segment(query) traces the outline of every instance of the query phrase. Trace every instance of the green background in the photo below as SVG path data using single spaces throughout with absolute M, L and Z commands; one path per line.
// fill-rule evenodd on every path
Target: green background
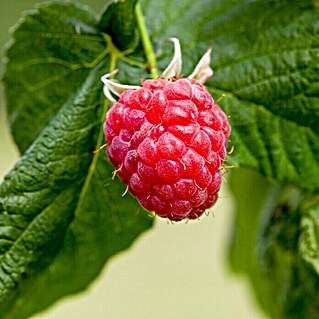
M 93 283 L 88 291 L 73 298 L 60 301 L 46 312 L 34 317 L 39 319 L 56 318 L 54 319 L 83 318 L 121 318 L 136 319 L 151 318 L 174 319 L 185 318 L 197 318 L 202 319 L 217 318 L 266 318 L 260 311 L 254 300 L 253 294 L 245 278 L 236 277 L 231 273 L 227 261 L 227 254 L 235 206 L 230 193 L 225 185 L 221 193 L 222 198 L 214 209 L 213 214 L 193 223 L 172 225 L 158 218 L 154 228 L 138 239 L 130 250 L 114 258 L 99 278 Z M 40 1 L 15 1 L 0 0 L 0 44 L 2 48 L 9 38 L 8 30 L 19 18 L 22 11 L 33 7 L 33 4 Z M 0 118 L 0 179 L 11 168 L 19 156 L 10 138 L 6 122 L 2 95 L 1 95 Z M 104 7 L 105 1 L 81 1 L 92 7 L 98 12 Z

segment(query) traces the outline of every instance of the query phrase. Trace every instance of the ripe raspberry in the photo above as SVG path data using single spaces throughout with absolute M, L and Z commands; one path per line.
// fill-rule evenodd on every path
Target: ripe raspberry
M 205 210 L 213 206 L 216 202 L 222 178 L 220 168 L 225 158 L 227 142 L 230 134 L 230 128 L 227 117 L 201 83 L 194 79 L 185 78 L 165 80 L 161 78 L 155 80 L 145 80 L 140 88 L 123 92 L 120 96 L 119 101 L 108 111 L 104 128 L 105 135 L 108 145 L 107 154 L 122 181 L 127 184 L 131 194 L 137 197 L 140 203 L 146 210 L 153 211 L 159 216 L 175 221 L 179 221 L 186 218 L 195 219 L 202 215 Z

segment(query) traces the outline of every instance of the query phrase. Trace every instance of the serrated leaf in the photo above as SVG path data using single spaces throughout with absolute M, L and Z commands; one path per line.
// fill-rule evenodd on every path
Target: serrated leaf
M 28 11 L 14 28 L 12 39 L 5 56 L 6 68 L 3 81 L 5 90 L 7 109 L 11 131 L 17 145 L 22 153 L 27 149 L 60 108 L 83 83 L 92 68 L 99 62 L 99 58 L 107 53 L 107 48 L 105 40 L 99 32 L 98 27 L 98 17 L 87 8 L 74 3 L 66 2 L 54 2 L 50 4 L 39 5 L 37 9 Z
M 227 97 L 221 102 L 221 106 L 230 117 L 232 132 L 230 145 L 236 147 L 231 159 L 235 164 L 253 168 L 265 175 L 273 178 L 284 184 L 290 183 L 306 190 L 315 192 L 319 190 L 319 132 L 317 123 L 319 119 L 319 41 L 319 9 L 315 2 L 310 0 L 278 1 L 259 0 L 255 1 L 180 1 L 167 1 L 156 2 L 142 1 L 152 37 L 164 39 L 173 35 L 181 39 L 185 74 L 189 74 L 201 55 L 213 43 L 212 62 L 214 75 L 207 85 L 216 99 L 224 93 Z M 168 60 L 168 52 L 162 43 L 157 42 L 162 53 L 159 59 L 159 65 L 164 68 Z
M 100 77 L 108 70 L 110 57 L 103 37 L 97 32 L 94 36 L 100 49 L 92 54 L 92 60 L 83 67 L 85 72 L 73 74 L 74 78 L 60 76 L 30 94 L 29 88 L 46 75 L 57 72 L 49 56 L 64 55 L 67 59 L 74 53 L 79 53 L 79 59 L 91 58 L 84 54 L 90 46 L 91 37 L 72 33 L 72 28 L 63 25 L 64 18 L 79 30 L 77 26 L 91 19 L 95 23 L 86 25 L 85 30 L 96 30 L 94 14 L 80 6 L 62 2 L 44 6 L 26 16 L 14 34 L 19 37 L 21 32 L 31 40 L 33 27 L 35 40 L 44 41 L 41 51 L 34 47 L 27 52 L 38 61 L 42 59 L 41 67 L 34 69 L 28 58 L 17 60 L 21 47 L 21 39 L 15 41 L 8 51 L 9 59 L 5 75 L 6 92 L 9 112 L 17 126 L 12 132 L 22 152 L 32 143 L 18 163 L 6 177 L 0 188 L 0 317 L 6 319 L 25 318 L 49 305 L 62 296 L 83 290 L 97 276 L 107 260 L 120 251 L 129 247 L 139 234 L 151 226 L 152 221 L 131 196 L 120 197 L 126 188 L 118 180 L 111 180 L 112 168 L 103 153 L 92 154 L 92 150 L 102 142 L 101 122 L 105 116 L 105 105 Z M 52 18 L 52 28 L 58 28 L 57 37 L 74 46 L 74 52 L 56 52 L 55 32 L 49 28 Z M 65 27 L 65 33 L 60 35 L 56 19 L 62 24 L 60 31 Z M 42 39 L 41 26 L 46 30 L 44 38 L 50 38 L 52 42 Z M 22 75 L 18 82 L 13 84 L 13 78 Z M 15 100 L 20 100 L 19 108 L 15 109 Z M 36 126 L 41 126 L 42 132 L 35 130 Z M 39 93 L 40 97 L 34 97 L 35 93 Z M 56 100 L 53 95 L 59 93 Z M 31 111 L 34 117 L 28 117 Z M 23 136 L 26 130 L 31 132 Z
M 88 9 L 62 1 L 49 6 L 42 6 L 25 17 L 14 33 L 15 42 L 7 52 L 9 60 L 5 75 L 9 117 L 14 137 L 22 153 L 41 134 L 12 174 L 15 178 L 11 185 L 19 184 L 21 164 L 35 167 L 35 173 L 40 179 L 28 179 L 27 191 L 39 181 L 42 190 L 47 182 L 55 191 L 33 193 L 41 199 L 35 201 L 26 194 L 19 196 L 4 182 L 4 198 L 13 193 L 12 208 L 32 199 L 31 204 L 12 216 L 3 214 L 0 245 L 4 252 L 17 250 L 25 258 L 19 258 L 15 269 L 15 259 L 9 259 L 2 270 L 5 278 L 9 269 L 14 269 L 14 276 L 10 277 L 4 296 L 8 300 L 0 307 L 4 318 L 22 318 L 48 305 L 58 297 L 84 288 L 111 255 L 129 245 L 136 236 L 150 225 L 150 220 L 142 216 L 143 221 L 132 218 L 132 212 L 137 210 L 136 202 L 127 197 L 118 204 L 121 186 L 110 181 L 110 167 L 101 155 L 93 166 L 87 150 L 95 146 L 97 137 L 93 126 L 101 122 L 101 99 L 99 95 L 83 94 L 87 98 L 94 98 L 98 105 L 91 123 L 92 135 L 83 151 L 88 157 L 76 156 L 80 170 L 74 174 L 80 177 L 75 183 L 63 169 L 58 170 L 52 185 L 51 176 L 44 170 L 36 171 L 36 158 L 29 155 L 40 140 L 45 140 L 42 131 L 62 106 L 77 99 L 77 92 L 82 92 L 91 71 L 101 61 L 107 62 L 108 47 L 106 39 L 99 31 L 109 27 L 110 19 L 105 24 Z M 207 85 L 216 98 L 224 92 L 227 96 L 221 105 L 231 117 L 233 132 L 230 145 L 236 146 L 233 161 L 241 165 L 251 167 L 283 183 L 292 183 L 311 192 L 319 189 L 318 90 L 318 8 L 315 1 L 287 0 L 278 2 L 265 0 L 249 1 L 191 1 L 165 0 L 141 2 L 158 57 L 159 67 L 164 70 L 171 58 L 172 48 L 160 40 L 174 36 L 181 39 L 185 74 L 190 74 L 201 56 L 213 41 L 213 64 L 215 75 Z M 285 268 L 289 269 L 287 282 L 302 288 L 289 290 L 300 298 L 291 298 L 302 311 L 311 311 L 299 296 L 305 292 L 307 302 L 317 286 L 317 277 L 291 259 L 275 240 L 265 242 L 276 249 L 267 250 L 276 263 L 272 269 L 276 277 L 269 289 L 280 288 Z M 145 75 L 145 69 L 118 60 L 120 82 L 137 84 Z M 127 19 L 118 11 L 116 26 L 121 20 L 127 33 L 123 39 L 116 28 L 109 28 L 118 47 L 131 45 L 130 38 L 134 33 L 132 11 Z M 43 215 L 54 221 L 48 231 L 35 242 L 27 233 Z M 61 202 L 66 205 L 66 215 L 53 214 L 54 205 L 61 208 Z M 141 62 L 143 54 L 139 46 L 131 56 Z M 33 244 L 42 255 L 25 254 Z M 29 242 L 16 240 L 13 246 L 11 238 L 23 238 L 24 233 Z M 47 148 L 61 150 L 53 140 Z M 84 125 L 84 121 L 77 116 L 71 119 Z M 0 206 L 3 211 L 9 207 L 6 201 Z M 69 146 L 78 147 L 71 137 Z M 103 208 L 107 206 L 111 213 L 105 215 Z M 88 179 L 84 174 L 88 169 L 92 175 Z M 30 211 L 31 219 L 21 213 Z M 295 308 L 291 307 L 288 314 L 294 314 Z M 96 91 L 102 83 L 96 82 Z M 46 130 L 50 130 L 53 120 Z M 100 195 L 106 192 L 105 199 Z
M 102 85 L 99 80 L 101 72 L 94 69 L 81 88 L 63 107 L 49 125 L 34 142 L 16 166 L 6 177 L 0 188 L 0 206 L 1 210 L 0 241 L 2 255 L 0 259 L 0 310 L 1 318 L 25 318 L 32 313 L 42 309 L 59 297 L 84 289 L 96 276 L 106 261 L 117 252 L 128 247 L 137 236 L 151 225 L 151 221 L 146 214 L 135 215 L 138 210 L 138 204 L 129 195 L 118 206 L 117 202 L 123 189 L 121 183 L 111 180 L 111 167 L 101 153 L 95 168 L 92 163 L 88 172 L 92 156 L 91 148 L 94 142 L 94 133 L 96 113 L 100 113 Z

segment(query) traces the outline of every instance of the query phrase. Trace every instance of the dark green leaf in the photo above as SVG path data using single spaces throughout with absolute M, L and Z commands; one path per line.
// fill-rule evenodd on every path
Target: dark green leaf
M 126 188 L 117 180 L 111 180 L 112 168 L 103 152 L 93 155 L 92 150 L 102 142 L 101 126 L 106 110 L 100 77 L 109 70 L 109 48 L 95 26 L 97 19 L 89 10 L 65 2 L 47 6 L 43 6 L 27 15 L 14 33 L 16 38 L 7 52 L 8 61 L 5 76 L 6 93 L 14 137 L 21 150 L 28 149 L 0 186 L 0 318 L 25 318 L 49 305 L 62 296 L 83 290 L 97 276 L 107 260 L 115 254 L 129 247 L 137 236 L 151 226 L 152 221 L 131 196 L 120 197 Z M 20 58 L 23 46 L 28 56 Z M 33 44 L 32 39 L 41 45 L 40 50 Z
M 67 2 L 62 2 L 49 5 L 41 5 L 35 10 L 26 12 L 20 22 L 14 29 L 13 36 L 5 57 L 6 65 L 4 80 L 7 108 L 11 130 L 16 143 L 22 153 L 26 150 L 60 108 L 83 83 L 90 71 L 99 61 L 102 55 L 106 55 L 106 45 L 105 41 L 98 31 L 98 17 L 85 7 Z
M 225 109 L 230 118 L 233 130 L 230 146 L 234 144 L 235 148 L 232 158 L 234 163 L 253 168 L 265 175 L 274 178 L 283 184 L 290 183 L 307 190 L 314 191 L 319 190 L 319 104 L 319 9 L 314 0 L 272 1 L 266 0 L 248 1 L 175 1 L 168 0 L 164 1 L 143 1 L 149 28 L 153 38 L 164 39 L 174 35 L 181 39 L 185 65 L 185 75 L 190 74 L 195 63 L 211 43 L 213 43 L 212 65 L 216 75 L 207 83 L 216 100 L 223 92 L 227 96 L 221 103 L 221 107 Z M 167 43 L 158 43 L 162 53 L 159 59 L 161 68 L 167 64 Z
M 93 163 L 88 170 L 92 157 L 91 149 L 94 144 L 94 122 L 101 106 L 101 86 L 99 79 L 101 72 L 94 69 L 78 92 L 61 109 L 57 115 L 28 150 L 16 166 L 6 177 L 0 188 L 1 228 L 0 250 L 2 255 L 0 259 L 0 308 L 1 318 L 23 318 L 30 314 L 47 306 L 58 297 L 84 289 L 99 272 L 106 260 L 119 251 L 127 248 L 136 237 L 151 225 L 151 220 L 144 214 L 136 215 L 139 206 L 128 194 L 119 206 L 117 202 L 124 190 L 121 184 L 111 180 L 111 167 L 101 154 L 95 168 Z
M 107 5 L 107 9 L 101 18 L 99 25 L 100 30 L 110 35 L 113 39 L 115 45 L 121 50 L 131 49 L 137 45 L 138 39 L 138 34 L 136 29 L 135 12 L 135 6 L 138 0 L 112 1 Z
M 141 232 L 150 226 L 151 222 L 144 214 L 134 215 L 139 206 L 127 195 L 123 200 L 120 195 L 125 190 L 118 183 L 110 180 L 111 168 L 101 153 L 93 158 L 90 151 L 101 139 L 100 126 L 105 110 L 102 105 L 100 75 L 108 70 L 109 53 L 114 54 L 114 49 L 100 30 L 109 32 L 118 48 L 126 49 L 135 46 L 135 20 L 133 14 L 134 0 L 123 2 L 108 1 L 108 9 L 100 19 L 89 9 L 66 2 L 42 6 L 26 15 L 14 32 L 14 40 L 7 52 L 8 61 L 4 78 L 10 124 L 15 141 L 22 152 L 28 151 L 0 188 L 0 210 L 7 213 L 0 214 L 0 247 L 1 251 L 0 270 L 3 303 L 0 309 L 3 318 L 22 318 L 46 306 L 59 297 L 83 289 L 98 273 L 106 260 L 115 253 L 129 246 Z M 262 0 L 202 1 L 155 0 L 141 2 L 159 61 L 159 68 L 164 70 L 171 56 L 173 46 L 161 40 L 174 36 L 180 37 L 184 54 L 184 70 L 186 75 L 190 73 L 198 60 L 212 41 L 214 45 L 213 62 L 215 75 L 207 84 L 216 99 L 224 92 L 227 96 L 222 105 L 229 115 L 233 130 L 230 145 L 235 145 L 234 163 L 253 168 L 283 184 L 290 183 L 309 191 L 317 191 L 319 187 L 319 143 L 318 132 L 319 89 L 319 55 L 318 51 L 319 15 L 317 2 L 309 0 L 274 1 Z M 310 259 L 308 244 L 302 258 L 296 257 L 300 215 L 298 209 L 284 209 L 277 202 L 276 193 L 265 209 L 267 213 L 260 230 L 253 229 L 241 247 L 254 248 L 253 241 L 259 233 L 262 272 L 257 269 L 260 261 L 246 254 L 244 259 L 239 262 L 238 248 L 234 250 L 237 270 L 252 267 L 258 293 L 266 310 L 275 316 L 284 314 L 293 318 L 301 314 L 311 318 L 316 318 L 311 311 L 319 302 L 308 302 L 318 287 Z M 138 83 L 146 74 L 139 64 L 131 64 L 116 57 L 120 68 L 119 79 L 127 83 Z M 256 226 L 259 219 L 250 211 L 242 213 L 238 236 L 244 238 L 239 232 L 249 221 Z M 141 62 L 144 55 L 139 46 L 130 56 Z M 305 228 L 304 233 L 311 234 L 312 246 L 316 239 L 314 226 L 311 233 Z M 280 297 L 284 294 L 289 302 L 282 304 Z M 270 218 L 275 212 L 279 213 L 279 220 Z M 253 197 L 264 199 L 252 189 Z M 102 61 L 102 70 L 95 67 Z M 52 136 L 60 136 L 60 143 Z M 261 290 L 265 286 L 266 298 Z M 261 208 L 256 204 L 254 212 Z

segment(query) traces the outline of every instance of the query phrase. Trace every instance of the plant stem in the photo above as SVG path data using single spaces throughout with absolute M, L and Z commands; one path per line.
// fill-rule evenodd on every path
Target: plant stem
M 155 54 L 153 50 L 152 46 L 147 29 L 145 23 L 144 17 L 141 8 L 139 1 L 136 5 L 135 9 L 137 25 L 138 27 L 141 39 L 144 49 L 151 78 L 156 79 L 158 76 L 157 63 Z
M 110 56 L 110 61 L 109 72 L 113 72 L 116 68 L 117 61 L 117 57 L 116 55 L 111 53 Z

